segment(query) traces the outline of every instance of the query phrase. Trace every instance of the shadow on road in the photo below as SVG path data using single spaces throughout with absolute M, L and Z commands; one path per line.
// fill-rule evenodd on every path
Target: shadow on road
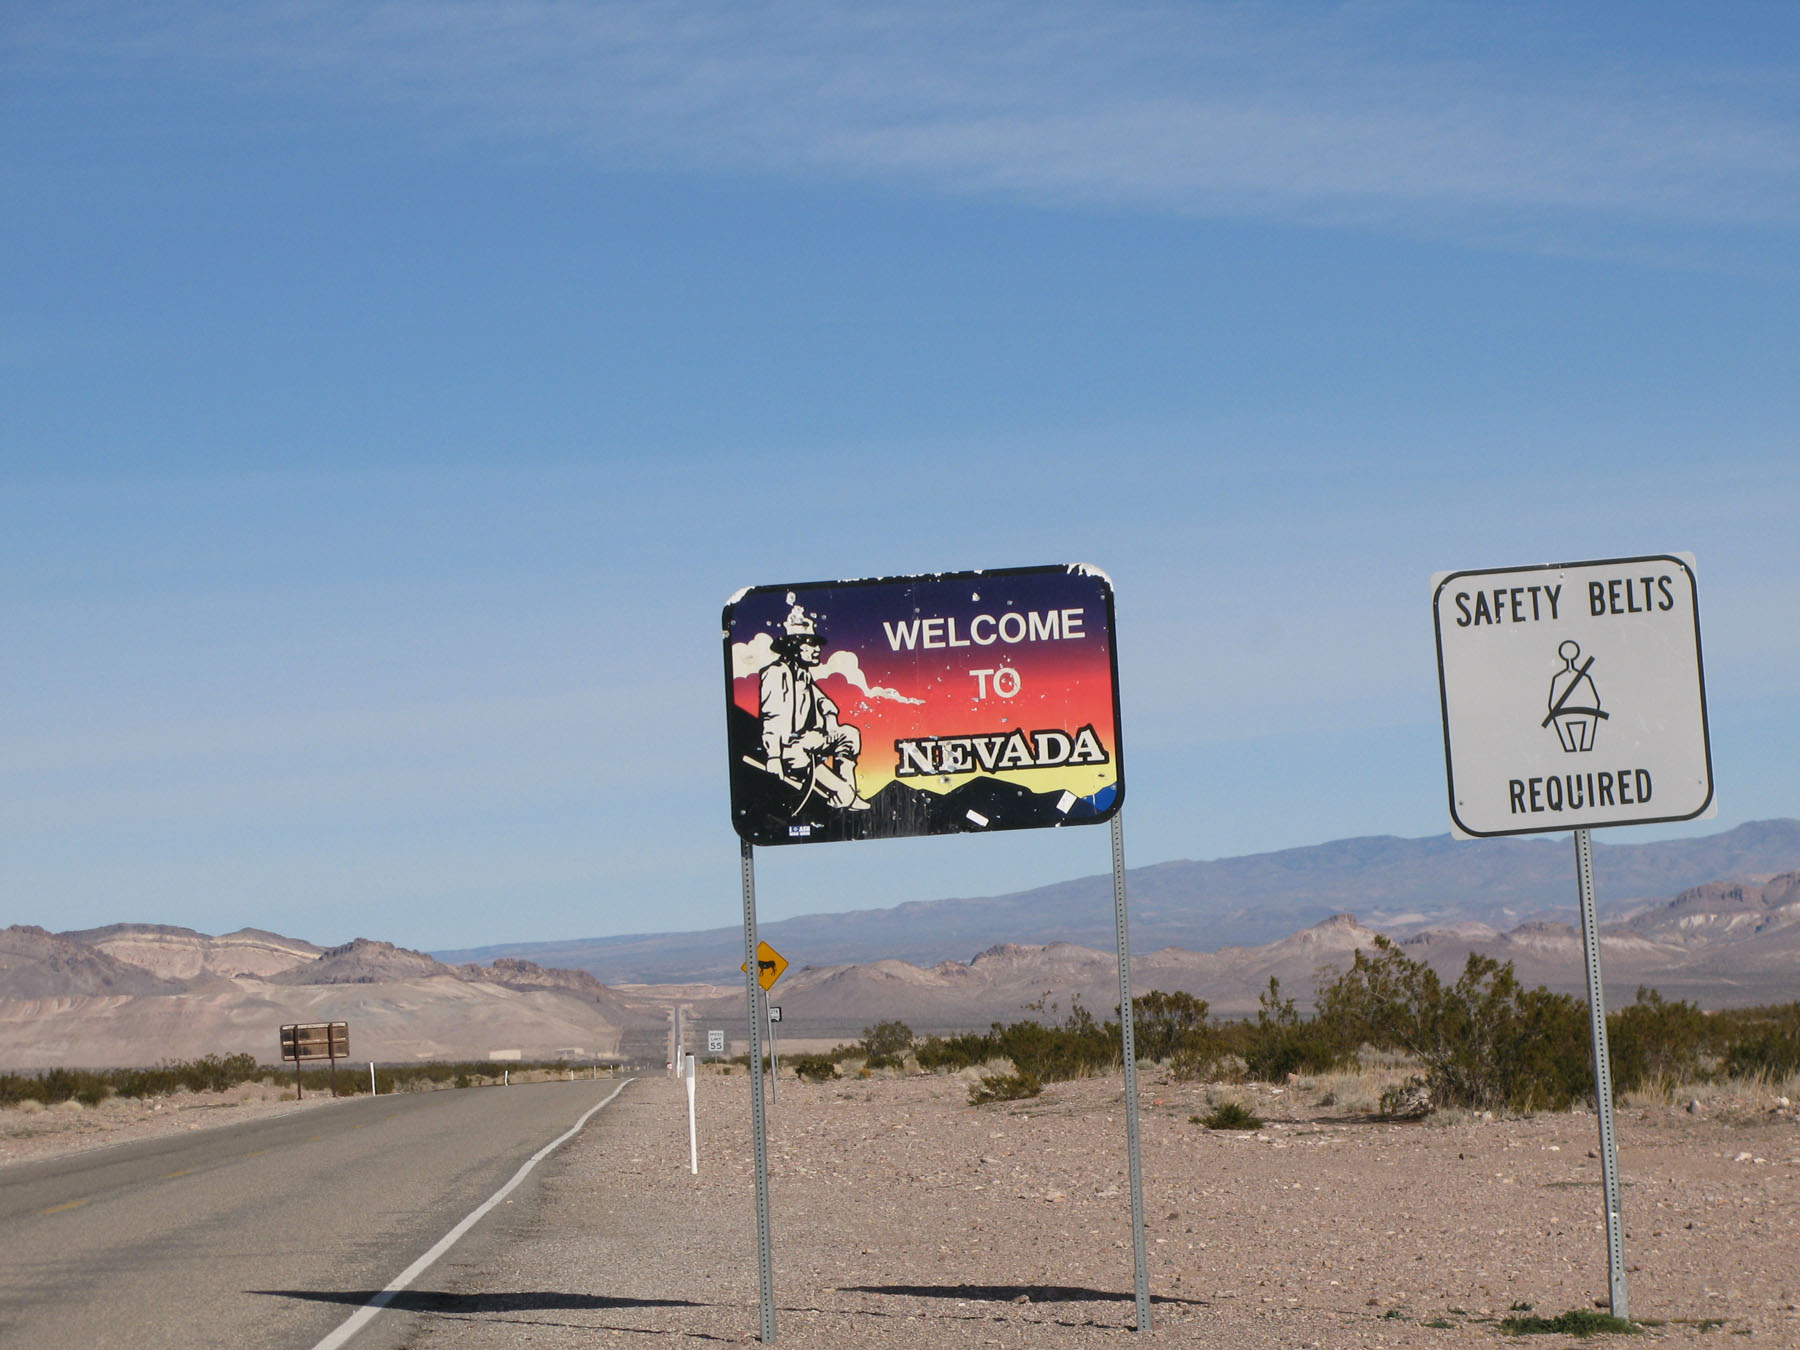
M 1135 1300 L 1135 1293 L 1060 1285 L 886 1284 L 878 1285 L 838 1287 L 837 1291 L 914 1297 L 1003 1302 L 1056 1303 L 1097 1301 L 1126 1302 Z M 1151 1303 L 1204 1306 L 1204 1301 L 1152 1294 Z
M 685 1299 L 654 1299 L 566 1293 L 558 1291 L 513 1291 L 464 1294 L 410 1288 L 393 1294 L 383 1306 L 392 1310 L 452 1314 L 470 1314 L 529 1311 L 567 1311 L 710 1306 Z M 381 1290 L 252 1290 L 255 1294 L 361 1307 L 375 1299 Z

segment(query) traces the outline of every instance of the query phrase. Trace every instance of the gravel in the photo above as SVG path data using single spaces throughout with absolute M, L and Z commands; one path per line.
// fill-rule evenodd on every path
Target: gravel
M 109 1097 L 91 1107 L 72 1100 L 48 1107 L 31 1102 L 0 1110 L 0 1169 L 9 1164 L 182 1132 L 197 1131 L 269 1116 L 330 1107 L 333 1098 L 316 1092 L 296 1103 L 292 1089 L 253 1081 L 221 1093 L 179 1091 L 167 1097 L 144 1099 Z
M 1516 1119 L 1467 1116 L 1396 1125 L 1346 1113 L 1306 1082 L 1280 1089 L 1179 1084 L 1148 1070 L 1140 1084 L 1152 1332 L 1136 1339 L 1122 1076 L 1051 1085 L 1035 1101 L 968 1106 L 968 1076 L 881 1076 L 817 1084 L 783 1080 L 769 1129 L 778 1344 L 807 1347 L 859 1345 L 1357 1347 L 1493 1345 L 1505 1341 L 1499 1321 L 1529 1306 L 1542 1317 L 1604 1305 L 1608 1282 L 1595 1116 L 1579 1111 Z M 485 1233 L 431 1272 L 421 1293 L 379 1339 L 415 1347 L 561 1346 L 647 1333 L 692 1343 L 759 1339 L 758 1274 L 747 1077 L 704 1072 L 699 1082 L 700 1174 L 689 1175 L 685 1091 L 663 1076 L 642 1079 L 550 1161 L 533 1203 L 496 1210 Z M 1629 1103 L 1617 1113 L 1631 1310 L 1649 1342 L 1684 1344 L 1732 1332 L 1769 1345 L 1800 1346 L 1800 1121 L 1773 1097 L 1713 1095 L 1693 1114 L 1681 1103 Z M 1193 1120 L 1227 1098 L 1249 1105 L 1266 1123 L 1255 1132 L 1210 1132 Z M 1572 1343 L 1558 1334 L 1513 1343 L 1549 1347 Z

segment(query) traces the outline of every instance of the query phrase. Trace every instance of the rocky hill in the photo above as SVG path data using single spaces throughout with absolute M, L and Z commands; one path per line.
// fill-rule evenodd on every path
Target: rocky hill
M 921 1033 L 968 1029 L 1027 1016 L 1029 1004 L 1067 1012 L 1076 998 L 1097 1015 L 1111 1016 L 1118 1002 L 1114 951 L 1067 943 L 991 947 L 967 961 L 920 966 L 897 960 L 789 968 L 772 995 L 783 1008 L 782 1036 L 790 1040 L 849 1040 L 877 1020 L 901 1020 Z M 1700 887 L 1602 927 L 1602 968 L 1609 1008 L 1631 1003 L 1640 985 L 1710 1008 L 1787 1001 L 1800 996 L 1800 870 L 1759 883 L 1721 883 Z M 1342 913 L 1272 943 L 1199 952 L 1170 947 L 1133 957 L 1133 991 L 1185 991 L 1207 999 L 1215 1016 L 1252 1016 L 1271 976 L 1304 1008 L 1310 1005 L 1320 974 L 1348 968 L 1356 950 L 1372 948 L 1379 928 Z M 1477 922 L 1422 930 L 1398 939 L 1405 953 L 1454 979 L 1473 951 L 1512 964 L 1521 981 L 1586 998 L 1585 969 L 1580 932 L 1573 925 L 1533 920 L 1503 932 Z M 742 992 L 722 987 L 691 1003 L 693 1014 L 713 1025 L 738 1026 L 744 1017 Z
M 65 938 L 168 979 L 189 980 L 205 975 L 268 977 L 318 958 L 322 950 L 313 944 L 250 928 L 216 937 L 185 928 L 163 925 L 121 923 L 100 928 L 63 933 Z
M 424 953 L 398 947 L 391 943 L 359 938 L 348 943 L 325 950 L 310 962 L 295 965 L 267 977 L 268 983 L 287 985 L 327 985 L 392 983 L 431 978 L 480 978 L 464 975 L 464 970 L 446 966 Z
M 349 1021 L 352 1053 L 358 1060 L 479 1059 L 494 1057 L 663 1060 L 670 1014 L 659 997 L 621 998 L 585 972 L 552 970 L 517 960 L 453 967 L 387 942 L 359 939 L 330 949 L 250 928 L 219 937 L 163 925 L 119 924 L 58 935 L 27 926 L 0 930 L 0 1069 L 125 1065 L 244 1052 L 275 1062 L 279 1027 L 286 1022 Z
M 187 992 L 188 982 L 164 978 L 152 970 L 122 961 L 109 953 L 34 926 L 14 926 L 0 931 L 0 1000 L 59 998 L 91 996 L 116 997 L 139 995 L 163 995 Z

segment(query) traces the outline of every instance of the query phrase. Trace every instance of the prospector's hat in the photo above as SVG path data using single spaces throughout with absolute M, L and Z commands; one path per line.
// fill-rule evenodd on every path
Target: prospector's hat
M 806 638 L 818 639 L 815 616 L 808 614 L 799 603 L 794 603 L 782 623 L 784 634 L 791 642 Z

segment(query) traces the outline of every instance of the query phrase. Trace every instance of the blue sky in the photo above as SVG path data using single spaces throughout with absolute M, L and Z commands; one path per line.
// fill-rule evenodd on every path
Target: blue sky
M 1672 834 L 1800 813 L 1800 547 L 1800 11 L 1776 5 L 665 5 L 661 4 L 11 4 L 0 23 L 0 624 L 0 919 L 64 929 L 124 921 L 269 928 L 326 943 L 366 934 L 428 949 L 735 923 L 737 842 L 728 825 L 717 615 L 741 585 L 1082 560 L 1105 568 L 1117 586 L 1131 862 L 1234 855 L 1363 834 L 1447 830 L 1427 579 L 1433 571 L 1688 549 L 1697 555 L 1720 818 Z M 757 857 L 763 917 L 1005 891 L 1107 867 L 1105 831 L 767 849 Z

